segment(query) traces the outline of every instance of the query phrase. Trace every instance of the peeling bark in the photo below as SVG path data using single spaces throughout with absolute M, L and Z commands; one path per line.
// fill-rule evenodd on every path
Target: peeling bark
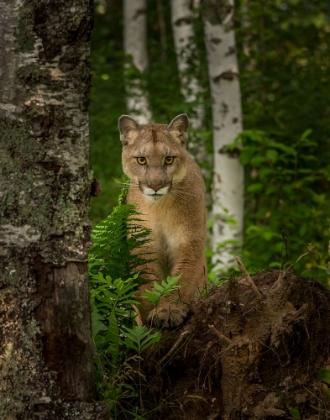
M 90 233 L 90 223 L 88 219 L 91 172 L 89 168 L 88 121 L 89 92 L 91 75 L 89 65 L 89 42 L 92 23 L 92 0 L 13 0 L 0 2 L 0 161 L 1 179 L 0 202 L 0 337 L 0 419 L 99 419 L 108 417 L 104 406 L 92 402 L 95 396 L 87 266 L 87 255 Z

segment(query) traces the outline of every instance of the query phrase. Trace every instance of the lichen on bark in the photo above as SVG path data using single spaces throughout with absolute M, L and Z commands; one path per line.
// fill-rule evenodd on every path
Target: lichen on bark
M 89 244 L 90 224 L 88 219 L 91 172 L 89 167 L 88 122 L 88 105 L 90 84 L 89 53 L 89 39 L 92 22 L 92 0 L 15 0 L 0 4 L 0 65 L 3 77 L 0 81 L 0 169 L 1 173 L 0 208 L 1 225 L 0 230 L 0 341 L 0 418 L 13 419 L 60 419 L 96 419 L 105 414 L 103 406 L 91 402 L 94 397 L 94 383 L 87 269 L 87 252 Z M 7 42 L 4 49 L 5 35 Z

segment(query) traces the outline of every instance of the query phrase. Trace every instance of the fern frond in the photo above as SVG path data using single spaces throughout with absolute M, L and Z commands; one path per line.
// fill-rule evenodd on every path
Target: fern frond
M 115 279 L 120 278 L 124 280 L 131 277 L 139 269 L 151 260 L 151 256 L 146 253 L 142 256 L 141 252 L 134 252 L 144 247 L 150 240 L 149 238 L 150 230 L 141 225 L 142 220 L 140 215 L 136 210 L 136 205 L 128 204 L 122 204 L 117 206 L 109 216 L 98 224 L 93 230 L 92 235 L 93 244 L 89 251 L 89 268 L 90 276 L 95 276 L 100 270 L 105 276 L 108 275 Z
M 129 180 L 129 179 L 125 174 L 122 181 L 122 183 L 124 186 L 121 190 L 118 200 L 118 206 L 121 206 L 125 204 L 126 202 L 126 198 L 128 190 Z

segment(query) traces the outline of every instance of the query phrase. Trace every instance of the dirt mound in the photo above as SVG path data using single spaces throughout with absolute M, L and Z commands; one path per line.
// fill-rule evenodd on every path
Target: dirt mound
M 199 419 L 275 419 L 279 418 L 330 419 L 330 408 L 324 395 L 328 387 L 317 378 L 318 369 L 325 366 L 329 357 L 330 341 L 330 292 L 318 283 L 298 278 L 289 271 L 274 270 L 254 275 L 252 280 L 247 277 L 237 280 L 232 279 L 227 285 L 213 290 L 207 298 L 193 302 L 188 322 L 177 331 L 163 333 L 163 339 L 145 356 L 142 371 L 146 379 L 143 383 L 141 396 L 146 419 Z

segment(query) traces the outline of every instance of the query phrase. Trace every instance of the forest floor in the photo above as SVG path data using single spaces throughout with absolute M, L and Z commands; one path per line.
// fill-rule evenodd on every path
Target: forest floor
M 174 331 L 163 332 L 161 341 L 145 354 L 140 368 L 140 404 L 143 408 L 143 418 L 150 419 L 222 420 L 237 419 L 257 420 L 262 419 L 330 419 L 330 398 L 329 385 L 319 379 L 320 369 L 329 368 L 330 334 L 330 291 L 317 282 L 296 277 L 291 266 L 287 271 L 273 270 L 260 273 L 249 278 L 247 273 L 239 280 L 231 279 L 227 285 L 213 289 L 207 298 L 194 301 L 191 307 L 191 313 L 185 325 Z M 133 363 L 132 371 L 137 370 Z

